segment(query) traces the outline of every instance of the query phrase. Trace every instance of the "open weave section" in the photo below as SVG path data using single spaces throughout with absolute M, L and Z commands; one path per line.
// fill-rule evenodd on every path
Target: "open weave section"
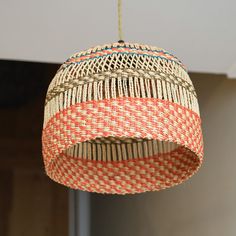
M 65 62 L 58 71 L 49 86 L 46 98 L 44 126 L 48 120 L 58 112 L 74 104 L 87 101 L 108 99 L 120 97 L 128 97 L 157 98 L 166 100 L 177 103 L 190 109 L 199 114 L 198 104 L 196 94 L 191 81 L 182 63 L 175 57 L 162 49 L 145 45 L 125 43 L 126 44 L 110 44 L 94 48 L 74 55 Z

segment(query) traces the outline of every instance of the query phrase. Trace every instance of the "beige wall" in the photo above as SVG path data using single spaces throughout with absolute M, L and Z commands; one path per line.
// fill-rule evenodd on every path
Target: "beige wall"
M 236 234 L 236 128 L 236 81 L 231 80 L 227 80 L 220 76 L 202 76 L 193 79 L 199 98 L 203 123 L 205 147 L 205 160 L 203 165 L 199 172 L 187 182 L 174 188 L 158 192 L 141 194 L 132 196 L 105 196 L 92 194 L 91 208 L 92 222 L 92 236 L 159 236 L 157 235 L 166 236 L 235 236 Z

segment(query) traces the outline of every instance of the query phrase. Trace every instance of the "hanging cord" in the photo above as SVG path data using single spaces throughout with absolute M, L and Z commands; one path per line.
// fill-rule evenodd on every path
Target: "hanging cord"
M 118 27 L 119 41 L 117 42 L 121 43 L 124 43 L 123 37 L 122 26 L 122 0 L 118 0 Z

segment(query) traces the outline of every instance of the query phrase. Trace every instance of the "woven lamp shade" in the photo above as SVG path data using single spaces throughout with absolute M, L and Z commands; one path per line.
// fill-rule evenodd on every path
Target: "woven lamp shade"
M 71 188 L 93 192 L 121 194 L 136 193 L 159 190 L 173 186 L 181 183 L 190 177 L 197 171 L 201 164 L 203 156 L 203 147 L 201 127 L 197 97 L 192 83 L 184 66 L 178 59 L 163 49 L 144 45 L 127 43 L 115 43 L 100 46 L 74 54 L 60 67 L 48 88 L 45 105 L 45 112 L 43 132 L 42 137 L 44 161 L 47 175 L 55 181 Z

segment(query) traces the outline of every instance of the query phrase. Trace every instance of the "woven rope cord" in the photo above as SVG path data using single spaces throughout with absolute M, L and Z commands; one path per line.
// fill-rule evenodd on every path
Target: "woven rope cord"
M 122 24 L 122 0 L 118 0 L 118 29 L 119 41 L 123 41 L 123 37 Z

